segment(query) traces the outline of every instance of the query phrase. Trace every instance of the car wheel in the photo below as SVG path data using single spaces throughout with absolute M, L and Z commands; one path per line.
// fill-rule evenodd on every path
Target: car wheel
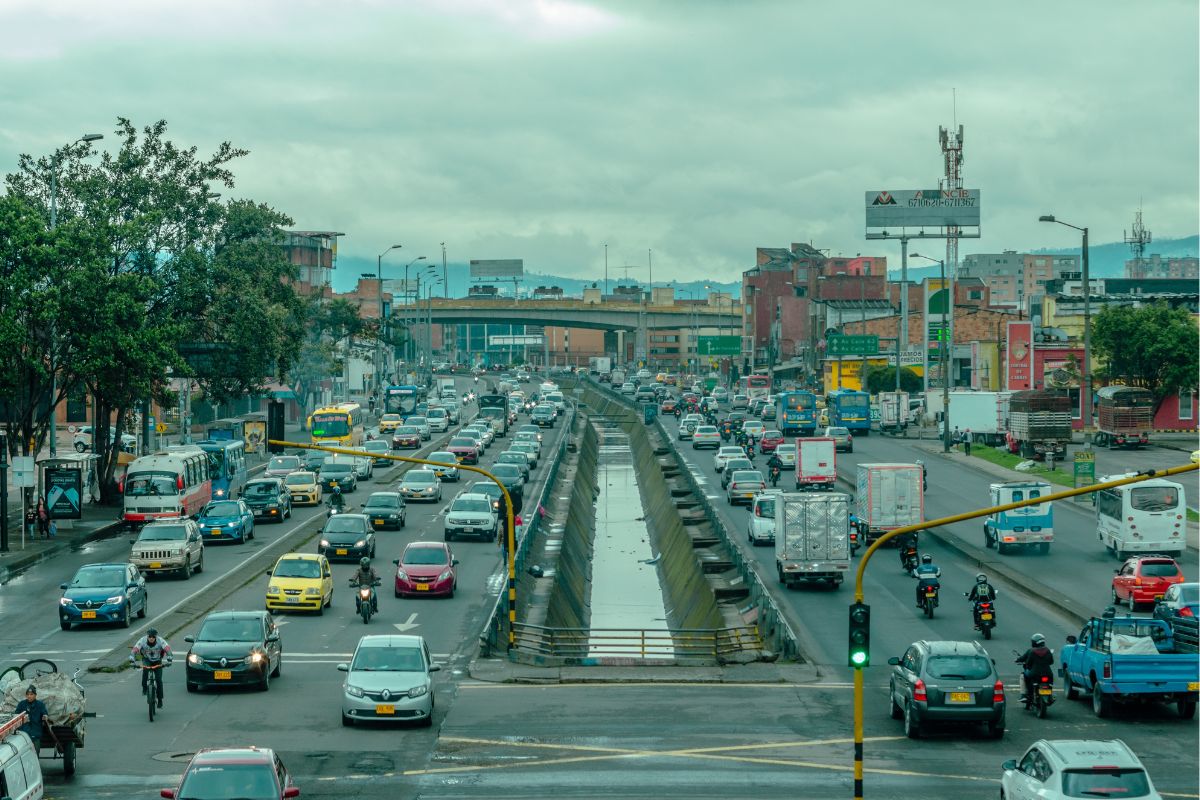
M 353 727 L 354 720 L 343 713 L 341 715 L 341 722 L 343 726 L 348 727 Z
M 316 615 L 323 617 L 326 606 L 324 603 L 319 603 L 318 607 L 316 611 Z
M 1079 695 L 1078 690 L 1071 680 L 1069 674 L 1065 674 L 1063 677 L 1064 692 L 1067 699 L 1072 700 L 1077 700 Z
M 998 739 L 1002 738 L 1005 732 L 1005 723 L 1003 718 L 996 722 L 989 722 L 987 725 L 987 732 L 989 736 L 994 739 Z
M 182 577 L 185 580 L 189 580 L 192 575 L 192 565 L 190 556 L 185 556 L 185 563 L 181 571 Z
M 262 677 L 257 687 L 260 691 L 265 692 L 269 691 L 270 685 L 270 670 L 264 670 Z
M 1115 586 L 1111 588 L 1111 601 L 1113 605 L 1117 605 L 1121 604 L 1116 591 Z
M 125 603 L 123 610 L 123 617 L 121 621 L 121 626 L 124 628 L 129 628 L 131 624 L 131 612 L 129 603 Z
M 406 525 L 406 514 L 402 514 L 400 520 L 399 527 L 403 529 Z
M 373 560 L 376 556 L 376 548 L 374 544 L 373 543 L 371 549 L 370 554 L 370 556 Z
M 1134 598 L 1134 594 L 1131 590 L 1127 598 L 1127 606 L 1130 612 L 1134 612 L 1137 605 Z
M 915 715 L 910 704 L 906 703 L 903 710 L 904 732 L 907 737 L 912 739 L 916 739 L 920 738 L 920 724 Z
M 283 655 L 282 650 L 279 654 L 279 659 L 277 664 L 274 669 L 271 673 L 271 676 L 276 678 L 280 677 L 282 668 Z
M 72 625 L 70 621 L 60 620 L 60 626 L 61 630 L 66 631 L 70 630 Z
M 197 573 L 203 572 L 204 566 L 204 555 L 202 550 L 200 555 L 196 566 L 193 570 Z
M 88 448 L 81 442 L 76 442 L 74 445 L 75 450 L 80 453 L 84 452 Z
M 1093 711 L 1096 716 L 1103 719 L 1107 718 L 1111 715 L 1112 705 L 1111 699 L 1106 695 L 1102 691 L 1099 683 L 1094 683 L 1092 691 L 1092 701 Z
M 895 720 L 901 720 L 904 716 L 903 710 L 895 700 L 894 694 L 891 693 L 891 689 L 889 689 L 890 711 L 891 718 Z
M 397 599 L 402 597 L 402 595 L 399 589 L 394 589 L 394 595 Z

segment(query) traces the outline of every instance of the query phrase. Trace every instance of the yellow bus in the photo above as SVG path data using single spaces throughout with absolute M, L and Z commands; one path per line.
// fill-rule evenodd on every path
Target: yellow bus
M 358 403 L 343 403 L 317 409 L 308 418 L 308 425 L 313 443 L 335 445 L 345 447 L 356 447 L 362 444 L 364 437 L 364 428 L 363 411 Z

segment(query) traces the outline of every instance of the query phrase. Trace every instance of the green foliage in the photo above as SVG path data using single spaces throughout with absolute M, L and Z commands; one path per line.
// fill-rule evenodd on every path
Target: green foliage
M 1156 303 L 1138 308 L 1110 306 L 1104 308 L 1092 319 L 1092 341 L 1093 357 L 1104 364 L 1103 370 L 1096 370 L 1104 379 L 1149 388 L 1158 401 L 1181 390 L 1194 390 L 1197 384 L 1197 373 L 1200 368 L 1196 322 L 1184 308 L 1171 308 L 1164 303 Z
M 890 367 L 868 368 L 866 376 L 867 391 L 872 394 L 876 394 L 882 391 L 894 391 L 896 386 L 895 367 Z M 912 370 L 906 367 L 900 367 L 901 390 L 912 393 L 923 391 L 923 379 Z
M 345 299 L 323 300 L 322 291 L 318 290 L 305 300 L 303 319 L 307 322 L 306 333 L 295 364 L 288 374 L 291 386 L 303 410 L 309 410 L 309 399 L 323 381 L 333 375 L 342 373 L 344 364 L 343 360 L 353 338 L 375 330 L 375 326 L 370 325 L 359 316 L 359 306 Z

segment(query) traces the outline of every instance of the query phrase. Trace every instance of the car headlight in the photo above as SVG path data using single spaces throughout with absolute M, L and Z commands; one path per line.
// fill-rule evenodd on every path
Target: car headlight
M 359 540 L 355 542 L 355 547 L 360 548 L 364 547 L 366 543 L 365 539 L 363 540 Z
M 397 579 L 404 581 L 408 581 L 409 577 L 406 572 L 402 569 L 397 569 Z
M 68 606 L 73 605 L 73 601 L 69 598 L 65 597 L 60 597 L 60 606 Z
M 451 569 L 446 569 L 439 575 L 437 580 L 441 581 L 449 579 L 451 576 Z
M 268 588 L 268 594 L 279 594 L 281 591 L 279 587 L 275 585 L 270 585 Z
M 174 548 L 169 551 L 170 556 L 179 556 L 183 553 L 182 548 Z
M 227 523 L 227 527 L 233 528 L 238 526 L 238 522 L 234 521 L 230 521 L 232 522 Z
M 106 599 L 106 604 L 117 604 L 123 602 L 125 597 L 122 593 L 117 595 L 113 596 Z
M 187 662 L 190 664 L 198 664 L 202 663 L 201 657 L 193 653 L 189 653 L 187 657 Z
M 310 587 L 305 589 L 305 594 L 310 596 L 315 595 L 319 595 L 321 591 L 319 587 Z
M 225 494 L 225 490 L 223 489 L 217 489 L 215 493 L 217 497 L 221 497 Z
M 264 659 L 264 654 L 256 652 L 249 655 L 249 662 L 253 664 L 261 663 Z
M 346 691 L 350 696 L 355 697 L 363 697 L 364 693 L 363 689 L 346 683 Z
M 320 542 L 320 547 L 328 547 L 330 542 L 326 539 L 321 539 Z
M 424 685 L 420 685 L 411 689 L 408 693 L 410 698 L 417 698 L 423 696 L 428 693 L 428 687 Z

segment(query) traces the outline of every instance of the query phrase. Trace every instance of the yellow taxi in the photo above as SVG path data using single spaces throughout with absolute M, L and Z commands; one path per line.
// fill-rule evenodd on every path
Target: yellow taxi
M 403 419 L 400 414 L 389 413 L 381 415 L 378 425 L 378 429 L 381 434 L 394 432 L 397 427 L 403 423 Z
M 293 505 L 305 504 L 310 505 L 319 505 L 322 499 L 323 492 L 316 474 L 310 471 L 300 471 L 291 473 L 285 477 L 284 482 L 286 488 L 290 494 Z
M 329 562 L 323 554 L 290 553 L 281 557 L 269 574 L 269 583 L 266 594 L 265 602 L 267 611 L 313 611 L 323 615 L 324 609 L 332 605 L 333 581 Z

